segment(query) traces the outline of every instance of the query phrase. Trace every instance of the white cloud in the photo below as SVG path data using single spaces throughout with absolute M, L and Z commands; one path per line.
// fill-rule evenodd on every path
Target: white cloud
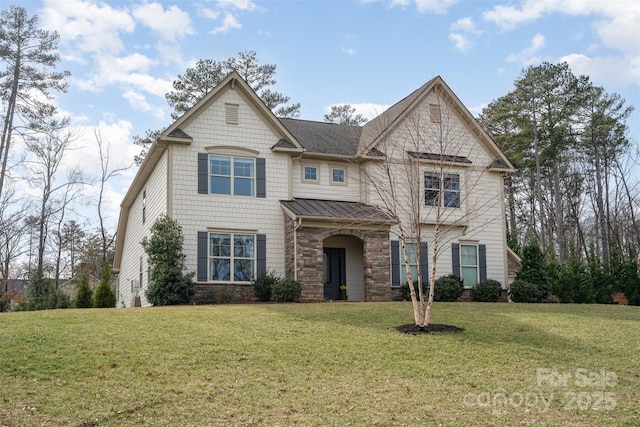
M 131 16 L 124 10 L 117 10 L 106 4 L 89 1 L 75 0 L 60 1 L 52 0 L 44 0 L 43 13 L 42 13 L 44 27 L 55 30 L 60 34 L 61 44 L 71 46 L 73 50 L 78 50 L 82 52 L 98 52 L 119 53 L 124 49 L 124 45 L 120 37 L 121 33 L 132 33 L 135 27 L 135 23 Z
M 189 15 L 176 6 L 169 7 L 165 10 L 161 3 L 143 3 L 133 8 L 133 14 L 136 19 L 159 35 L 163 40 L 174 42 L 186 35 L 195 33 L 192 27 Z
M 611 86 L 637 85 L 640 80 L 640 60 L 631 61 L 631 57 L 618 56 L 620 57 L 589 57 L 583 54 L 572 53 L 568 55 L 561 57 L 559 61 L 568 63 L 573 73 L 577 75 L 587 75 L 593 80 L 601 82 L 608 82 Z
M 458 0 L 390 0 L 389 7 L 399 7 L 404 8 L 414 3 L 418 13 L 427 13 L 446 14 L 451 6 L 452 6 L 458 2 Z
M 640 85 L 639 71 L 640 65 L 640 33 L 639 29 L 640 15 L 640 7 L 636 1 L 535 0 L 528 0 L 523 2 L 521 7 L 499 5 L 483 14 L 486 20 L 494 23 L 504 30 L 510 30 L 524 24 L 536 21 L 546 15 L 556 13 L 574 16 L 592 16 L 596 18 L 593 25 L 594 30 L 602 46 L 620 52 L 611 54 L 607 53 L 592 57 L 586 56 L 584 52 L 567 55 L 562 59 L 572 61 L 572 68 L 581 69 L 582 73 L 592 76 L 604 76 L 604 70 L 608 70 L 609 76 L 603 80 L 612 81 L 615 74 L 618 83 L 623 82 L 634 85 Z M 597 52 L 597 48 L 591 46 L 587 52 Z
M 472 18 L 466 17 L 467 18 L 462 18 L 451 24 L 451 33 L 449 34 L 449 38 L 454 44 L 455 49 L 463 53 L 468 51 L 473 47 L 473 43 L 468 36 L 481 34 L 483 32 L 476 28 Z
M 512 53 L 506 58 L 507 62 L 516 62 L 526 66 L 529 65 L 541 62 L 541 58 L 535 55 L 541 48 L 545 46 L 545 37 L 538 33 L 532 38 L 530 46 L 517 53 Z
M 217 6 L 224 9 L 227 8 L 231 8 L 246 11 L 255 11 L 260 9 L 255 3 L 249 0 L 217 0 Z
M 470 34 L 478 35 L 483 32 L 476 28 L 472 18 L 467 17 L 459 19 L 451 25 L 451 31 L 458 31 Z
M 466 52 L 472 47 L 472 43 L 462 34 L 454 33 L 449 33 L 449 40 L 453 41 L 456 49 L 461 52 Z
M 214 34 L 222 33 L 226 33 L 234 29 L 241 29 L 242 25 L 235 16 L 229 13 L 225 13 L 222 24 L 214 29 L 211 33 Z
M 125 98 L 131 107 L 135 109 L 143 112 L 147 112 L 151 113 L 154 117 L 161 121 L 165 119 L 165 113 L 163 109 L 149 103 L 144 95 L 134 90 L 128 90 L 123 93 L 123 98 Z
M 354 48 L 349 48 L 341 47 L 341 52 L 345 53 L 350 56 L 356 55 L 357 54 L 357 50 Z

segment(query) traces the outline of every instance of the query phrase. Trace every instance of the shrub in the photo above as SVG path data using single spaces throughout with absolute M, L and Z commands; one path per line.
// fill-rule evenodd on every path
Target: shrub
M 111 308 L 115 307 L 116 303 L 116 296 L 110 284 L 111 268 L 110 264 L 106 264 L 102 267 L 101 276 L 101 284 L 97 287 L 95 292 L 94 307 L 99 308 Z
M 80 280 L 80 284 L 78 288 L 76 297 L 75 302 L 75 307 L 80 308 L 89 308 L 93 307 L 93 291 L 89 285 L 87 273 L 83 272 Z
M 408 301 L 412 300 L 411 299 L 410 291 L 408 281 L 400 287 L 401 294 L 403 299 Z M 423 281 L 422 284 L 423 292 L 425 300 L 428 298 L 429 286 L 427 282 Z M 414 288 L 416 292 L 416 298 L 419 299 L 418 288 L 418 282 L 414 280 Z
M 491 279 L 486 279 L 475 286 L 471 289 L 470 294 L 473 301 L 484 302 L 497 302 L 500 296 L 502 289 L 501 283 L 495 280 Z
M 511 300 L 515 302 L 532 303 L 540 302 L 540 294 L 538 286 L 532 283 L 520 279 L 516 279 L 510 286 L 509 293 Z
M 34 280 L 30 281 L 24 300 L 16 306 L 16 311 L 30 311 L 67 308 L 71 307 L 71 300 L 68 295 L 56 287 L 53 281 L 44 278 L 40 287 L 36 286 Z
M 302 289 L 300 282 L 292 279 L 287 279 L 281 280 L 277 280 L 272 286 L 272 300 L 279 302 L 289 302 L 298 301 L 301 295 Z
M 256 297 L 261 301 L 266 302 L 270 301 L 272 294 L 272 289 L 274 284 L 280 280 L 280 278 L 276 276 L 275 272 L 262 272 L 253 282 Z
M 461 296 L 464 291 L 464 285 L 461 279 L 454 275 L 449 275 L 447 276 L 443 276 L 437 279 L 435 283 L 434 294 L 434 301 L 445 302 L 452 302 L 457 300 Z
M 155 306 L 181 304 L 190 302 L 195 292 L 195 285 L 192 280 L 194 273 L 182 274 L 185 268 L 186 256 L 183 251 L 184 238 L 181 227 L 178 222 L 165 214 L 157 218 L 151 228 L 150 238 L 144 237 L 141 243 L 148 257 L 149 267 L 149 286 L 145 291 L 145 295 L 150 303 Z

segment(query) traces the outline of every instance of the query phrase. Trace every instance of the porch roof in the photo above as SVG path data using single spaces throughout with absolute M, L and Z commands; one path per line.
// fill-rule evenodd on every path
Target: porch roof
M 390 224 L 395 222 L 390 215 L 378 207 L 358 202 L 336 201 L 313 199 L 301 199 L 296 199 L 280 202 L 284 210 L 294 219 L 308 219 L 323 220 L 384 223 Z

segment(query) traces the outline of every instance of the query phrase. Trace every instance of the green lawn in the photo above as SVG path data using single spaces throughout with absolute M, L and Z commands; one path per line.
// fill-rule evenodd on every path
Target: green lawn
M 348 303 L 187 306 L 166 308 L 65 310 L 0 314 L 0 426 L 187 426 L 252 425 L 357 426 L 492 425 L 633 426 L 640 425 L 640 308 L 627 306 L 435 303 L 433 322 L 454 325 L 466 329 L 461 333 L 416 336 L 398 333 L 394 327 L 413 322 L 410 303 L 387 303 Z

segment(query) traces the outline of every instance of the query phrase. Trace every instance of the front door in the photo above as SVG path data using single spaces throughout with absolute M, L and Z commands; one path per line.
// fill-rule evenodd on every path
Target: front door
M 345 248 L 323 248 L 324 270 L 324 298 L 327 300 L 337 300 L 341 298 L 340 285 L 346 285 L 345 254 Z

